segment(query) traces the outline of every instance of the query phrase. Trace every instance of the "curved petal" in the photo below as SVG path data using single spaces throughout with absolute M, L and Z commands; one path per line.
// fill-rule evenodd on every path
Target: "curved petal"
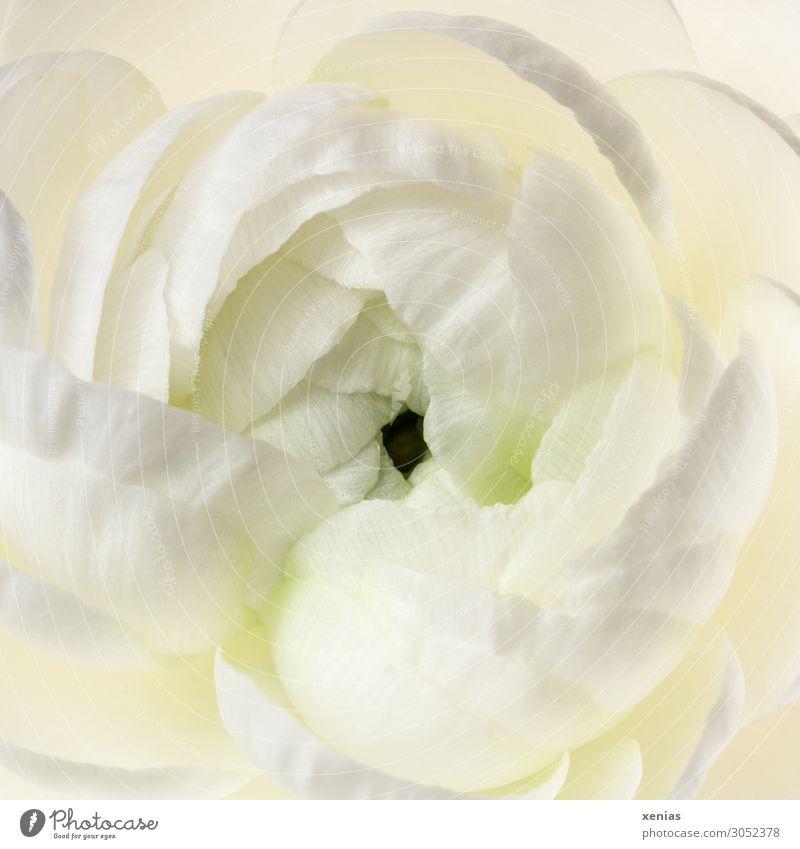
M 28 229 L 23 219 L 4 193 L 0 190 L 0 270 L 2 277 L 0 284 L 0 344 L 8 344 L 21 349 L 40 350 L 42 345 L 36 296 L 36 280 Z
M 650 347 L 664 351 L 670 342 L 656 268 L 638 230 L 628 216 L 594 182 L 574 170 L 566 160 L 540 153 L 535 163 L 526 168 L 509 224 L 509 264 L 518 295 L 515 330 L 520 350 L 515 363 L 517 384 L 531 381 L 525 397 L 537 397 L 549 379 L 568 395 L 576 386 L 638 350 Z
M 719 679 L 719 692 L 699 733 L 696 744 L 673 789 L 670 798 L 693 798 L 702 784 L 708 769 L 739 728 L 745 697 L 745 684 L 743 672 L 737 656 L 727 639 L 724 663 Z
M 484 389 L 492 383 L 492 374 L 502 374 L 506 353 L 512 343 L 514 291 L 509 278 L 504 233 L 510 208 L 505 198 L 477 198 L 425 185 L 409 185 L 372 193 L 328 214 L 339 228 L 329 229 L 303 243 L 301 261 L 318 267 L 347 287 L 383 291 L 391 308 L 408 329 L 413 340 L 452 378 Z M 332 250 L 327 238 L 339 239 L 338 248 Z
M 540 665 L 530 657 L 538 638 L 556 626 L 551 617 L 534 618 L 535 611 L 520 603 L 496 599 L 492 592 L 423 571 L 405 568 L 391 557 L 400 547 L 407 557 L 412 539 L 418 539 L 417 554 L 427 564 L 446 549 L 465 559 L 464 540 L 468 525 L 463 522 L 436 546 L 436 521 L 426 525 L 404 514 L 397 534 L 389 534 L 386 527 L 375 533 L 375 522 L 365 521 L 360 536 L 310 536 L 294 556 L 304 564 L 296 578 L 284 584 L 270 611 L 270 640 L 276 671 L 299 717 L 316 735 L 351 758 L 407 782 L 441 786 L 456 793 L 483 793 L 553 767 L 563 756 L 563 739 L 598 721 L 603 709 L 586 707 L 555 673 L 545 674 L 546 658 Z M 489 538 L 470 533 L 468 539 L 473 550 L 490 548 Z M 370 513 L 395 504 L 370 500 Z M 383 521 L 393 521 L 391 508 Z
M 675 408 L 676 378 L 662 357 L 646 350 L 631 361 L 624 361 L 578 389 L 564 403 L 538 441 L 531 465 L 532 490 L 518 503 L 519 520 L 524 522 L 525 542 L 520 555 L 509 560 L 498 583 L 501 590 L 537 599 L 541 603 L 553 603 L 563 587 L 559 574 L 566 563 L 590 552 L 618 527 L 641 493 L 657 479 L 661 464 L 675 446 L 681 420 Z M 534 408 L 527 435 L 534 442 L 543 412 Z
M 355 456 L 350 460 L 339 465 L 322 477 L 335 493 L 340 504 L 352 504 L 357 503 L 364 499 L 368 492 L 373 492 L 377 485 L 379 476 L 382 470 L 382 455 L 383 447 L 376 439 L 369 443 Z M 398 472 L 398 476 L 402 479 L 402 475 Z
M 65 656 L 76 663 L 93 667 L 123 669 L 144 667 L 148 662 L 148 654 L 116 619 L 101 611 L 84 605 L 75 595 L 39 581 L 9 564 L 0 561 L 0 628 L 46 653 Z
M 241 216 L 222 264 L 220 275 L 225 281 L 237 279 L 276 250 L 305 221 L 356 199 L 373 190 L 414 182 L 421 182 L 474 195 L 484 195 L 500 191 L 504 183 L 504 169 L 501 159 L 480 158 L 469 153 L 488 143 L 483 135 L 466 129 L 457 129 L 415 113 L 346 104 L 335 113 L 320 121 L 301 138 L 265 163 L 257 178 L 264 191 Z
M 27 0 L 23 4 L 12 0 L 4 21 L 4 36 L 0 49 L 0 61 L 5 62 L 40 51 L 98 49 L 120 56 L 132 63 L 157 84 L 167 103 L 174 105 L 237 89 L 261 89 L 267 84 L 270 72 L 270 46 L 274 42 L 281 19 L 280 6 L 238 1 L 221 7 L 220 0 L 176 0 L 166 6 L 158 0 L 122 0 L 98 14 L 94 0 Z
M 164 257 L 158 251 L 146 251 L 127 269 L 120 274 L 119 285 L 109 287 L 104 303 L 106 316 L 97 339 L 94 372 L 95 379 L 128 389 L 166 403 L 169 398 L 169 331 L 163 293 L 168 271 Z
M 650 73 L 623 77 L 610 83 L 608 87 L 639 123 L 650 142 L 673 201 L 675 230 L 665 243 L 657 248 L 663 285 L 699 313 L 716 330 L 720 325 L 729 293 L 744 281 L 748 273 L 759 273 L 792 283 L 800 278 L 800 258 L 794 246 L 800 221 L 800 160 L 797 142 L 788 126 L 728 88 L 693 75 Z
M 242 216 L 251 206 L 268 201 L 280 188 L 268 166 L 281 153 L 304 139 L 318 123 L 344 108 L 375 96 L 354 87 L 317 85 L 297 89 L 279 94 L 254 107 L 216 145 L 211 154 L 189 170 L 180 192 L 175 195 L 153 235 L 153 244 L 165 253 L 170 268 L 165 294 L 171 328 L 172 373 L 178 392 L 187 391 L 196 366 L 205 317 L 214 317 L 238 281 L 236 277 L 220 277 L 221 264 Z
M 797 731 L 800 717 L 800 700 L 780 711 L 745 725 L 722 752 L 711 768 L 698 794 L 698 798 L 717 799 L 743 799 L 796 800 L 800 794 L 800 780 L 796 767 L 800 754 L 800 738 Z
M 500 375 L 490 373 L 483 381 L 491 384 L 493 397 L 478 393 L 449 374 L 440 379 L 430 366 L 427 376 L 431 401 L 426 418 L 426 439 L 440 462 L 479 500 L 515 500 L 529 485 L 530 458 L 559 403 L 565 403 L 589 380 L 642 349 L 669 350 L 672 342 L 655 267 L 632 220 L 595 185 L 559 158 L 540 153 L 535 164 L 526 168 L 509 224 L 503 228 L 507 243 L 510 285 L 514 298 L 511 318 L 512 340 L 499 365 Z
M 116 154 L 164 111 L 158 90 L 136 68 L 121 59 L 91 51 L 72 53 L 48 53 L 22 58 L 0 69 L 0 137 L 4 153 L 0 162 L 0 187 L 7 192 L 30 226 L 35 264 L 40 280 L 39 301 L 45 338 L 50 318 L 50 282 L 54 277 L 62 241 L 70 213 L 82 191 Z
M 252 775 L 243 769 L 240 773 L 197 767 L 165 767 L 134 770 L 91 763 L 74 762 L 27 749 L 0 739 L 0 766 L 19 776 L 40 794 L 44 787 L 50 792 L 71 798 L 156 799 L 179 799 L 218 798 L 234 791 L 249 781 Z
M 245 615 L 245 596 L 251 581 L 260 587 L 276 579 L 283 554 L 295 538 L 336 506 L 332 494 L 313 470 L 270 446 L 232 436 L 188 413 L 112 387 L 80 383 L 48 358 L 5 348 L 0 363 L 0 461 L 3 471 L 0 492 L 0 528 L 18 563 L 36 576 L 120 620 L 154 647 L 167 652 L 202 651 L 236 628 Z
M 246 755 L 273 781 L 301 798 L 332 799 L 423 799 L 478 798 L 473 794 L 459 794 L 436 786 L 413 784 L 356 761 L 312 734 L 296 716 L 272 670 L 265 669 L 260 655 L 249 658 L 250 663 L 241 666 L 242 649 L 240 645 L 235 653 L 240 659 L 239 663 L 220 651 L 217 656 L 216 676 L 221 712 L 226 725 Z M 552 798 L 563 783 L 569 758 L 562 758 L 554 767 L 539 775 L 505 788 L 499 788 L 486 795 L 515 798 Z
M 671 304 L 673 314 L 680 328 L 683 341 L 681 359 L 681 380 L 679 394 L 679 404 L 681 411 L 689 424 L 693 424 L 706 407 L 723 373 L 727 363 L 718 338 L 712 332 L 705 322 L 683 302 L 673 298 Z
M 642 799 L 686 798 L 695 794 L 707 768 L 739 726 L 744 692 L 741 670 L 724 632 L 712 626 L 703 629 L 682 662 L 609 735 L 607 746 L 614 746 L 625 740 L 636 740 L 641 754 L 641 781 L 636 791 L 636 797 Z
M 148 670 L 81 667 L 38 651 L 25 639 L 19 641 L 0 629 L 0 685 L 4 694 L 0 710 L 0 738 L 37 755 L 41 764 L 49 759 L 92 765 L 96 776 L 101 777 L 102 767 L 145 772 L 172 768 L 205 776 L 203 783 L 197 781 L 197 792 L 203 792 L 202 783 L 212 792 L 217 783 L 213 773 L 247 775 L 248 768 L 221 722 L 216 702 L 212 654 L 172 659 Z M 96 786 L 98 793 L 109 798 L 121 788 L 109 777 L 105 789 Z M 50 778 L 61 779 L 57 764 L 49 764 Z M 37 770 L 46 785 L 48 776 Z M 62 795 L 71 795 L 62 785 Z
M 300 457 L 324 475 L 335 468 L 354 459 L 369 444 L 374 442 L 382 427 L 391 419 L 391 401 L 374 393 L 339 393 L 303 382 L 285 397 L 273 412 L 254 423 L 250 431 L 255 437 L 280 447 L 288 453 Z
M 577 749 L 570 753 L 570 770 L 564 786 L 558 795 L 559 799 L 587 800 L 592 799 L 629 799 L 633 797 L 641 781 L 643 770 L 641 750 L 637 741 L 630 738 L 610 743 L 603 737 Z
M 289 259 L 278 257 L 253 268 L 240 282 L 235 291 L 226 301 L 213 323 L 207 326 L 200 370 L 196 378 L 197 400 L 204 415 L 234 431 L 241 431 L 271 412 L 285 395 L 295 388 L 317 359 L 329 352 L 355 321 L 367 298 L 364 294 L 339 286 L 336 282 Z
M 610 162 L 619 180 L 636 204 L 645 223 L 655 232 L 661 232 L 669 215 L 669 201 L 651 153 L 637 125 L 602 85 L 567 55 L 517 26 L 479 15 L 452 16 L 410 11 L 384 15 L 365 24 L 361 33 L 369 33 L 368 55 L 390 56 L 375 43 L 375 32 L 380 36 L 398 34 L 404 37 L 406 45 L 420 33 L 429 33 L 459 42 L 495 59 L 525 83 L 537 87 L 551 98 L 572 112 L 578 123 L 593 140 L 601 154 Z M 365 67 L 356 61 L 343 62 L 339 54 L 347 55 L 348 39 L 325 56 L 320 66 L 323 79 L 328 69 Z M 395 86 L 387 85 L 384 90 L 391 91 Z
M 745 92 L 781 115 L 800 110 L 800 100 L 795 82 L 800 72 L 796 48 L 800 34 L 800 18 L 793 4 L 782 0 L 745 0 L 732 4 L 722 0 L 704 0 L 701 4 L 690 0 L 674 0 L 685 22 L 700 65 L 707 74 L 719 78 Z
M 717 615 L 731 637 L 745 670 L 746 682 L 746 717 L 751 720 L 781 705 L 790 686 L 800 673 L 800 619 L 798 615 L 800 527 L 798 520 L 798 489 L 800 485 L 800 457 L 796 437 L 800 426 L 800 389 L 797 378 L 797 368 L 800 361 L 800 305 L 797 296 L 769 280 L 756 278 L 732 297 L 727 321 L 731 336 L 744 328 L 769 364 L 777 398 L 779 435 L 777 460 L 768 501 L 742 550 L 732 584 Z
M 557 585 L 569 605 L 591 597 L 593 604 L 604 603 L 668 612 L 688 621 L 701 622 L 716 610 L 734 573 L 739 548 L 759 516 L 770 489 L 775 462 L 777 432 L 775 398 L 769 375 L 762 360 L 749 347 L 730 362 L 705 409 L 678 449 L 665 459 L 653 484 L 638 498 L 615 531 L 589 553 L 576 559 L 558 573 Z

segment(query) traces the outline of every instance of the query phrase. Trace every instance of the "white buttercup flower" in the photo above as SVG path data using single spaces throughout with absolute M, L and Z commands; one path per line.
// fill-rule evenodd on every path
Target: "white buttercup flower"
M 795 185 L 800 178 L 800 139 L 773 112 L 699 72 L 675 12 L 645 53 L 621 51 L 615 76 L 594 52 L 583 66 L 543 13 L 544 40 L 516 25 L 484 17 L 399 12 L 372 19 L 335 43 L 297 80 L 301 18 L 289 19 L 278 56 L 276 93 L 230 92 L 165 109 L 153 84 L 123 61 L 92 53 L 36 56 L 7 67 L 0 78 L 2 126 L 60 104 L 56 121 L 3 165 L 0 315 L 0 541 L 0 634 L 10 699 L 0 718 L 0 762 L 13 792 L 197 797 L 231 794 L 260 774 L 289 795 L 316 798 L 664 798 L 696 795 L 710 765 L 742 726 L 795 698 L 798 670 L 795 541 L 798 320 Z M 66 161 L 63 186 L 40 174 L 43 160 Z M 662 47 L 681 71 L 643 70 Z

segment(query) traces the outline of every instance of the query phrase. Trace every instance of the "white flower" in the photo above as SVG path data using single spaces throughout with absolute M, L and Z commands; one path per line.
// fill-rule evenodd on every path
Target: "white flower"
M 228 92 L 166 109 L 152 83 L 121 60 L 90 53 L 33 56 L 0 71 L 0 121 L 25 137 L 3 164 L 0 318 L 0 541 L 0 637 L 10 700 L 0 716 L 0 763 L 11 793 L 177 796 L 228 795 L 260 774 L 291 796 L 372 798 L 595 798 L 692 796 L 736 730 L 795 698 L 798 672 L 796 483 L 798 321 L 796 240 L 800 139 L 767 108 L 698 72 L 684 29 L 668 3 L 653 3 L 662 27 L 628 24 L 624 50 L 593 49 L 581 65 L 577 45 L 600 25 L 591 11 L 570 26 L 539 10 L 542 39 L 517 26 L 488 18 L 399 12 L 372 20 L 327 48 L 304 84 L 286 63 L 302 40 L 302 15 L 289 20 L 278 52 L 277 93 Z

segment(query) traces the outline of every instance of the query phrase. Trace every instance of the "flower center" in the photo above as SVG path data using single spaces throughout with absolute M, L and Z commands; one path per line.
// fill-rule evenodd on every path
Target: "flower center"
M 406 476 L 422 461 L 429 450 L 423 436 L 423 418 L 412 410 L 407 410 L 397 415 L 393 421 L 383 426 L 382 431 L 383 444 L 395 467 Z

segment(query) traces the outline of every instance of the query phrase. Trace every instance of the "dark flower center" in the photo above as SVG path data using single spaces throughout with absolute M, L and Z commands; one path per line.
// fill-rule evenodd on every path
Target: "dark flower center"
M 397 415 L 393 421 L 383 426 L 382 431 L 383 444 L 395 467 L 407 477 L 424 458 L 428 451 L 428 447 L 423 436 L 423 418 L 409 409 Z

